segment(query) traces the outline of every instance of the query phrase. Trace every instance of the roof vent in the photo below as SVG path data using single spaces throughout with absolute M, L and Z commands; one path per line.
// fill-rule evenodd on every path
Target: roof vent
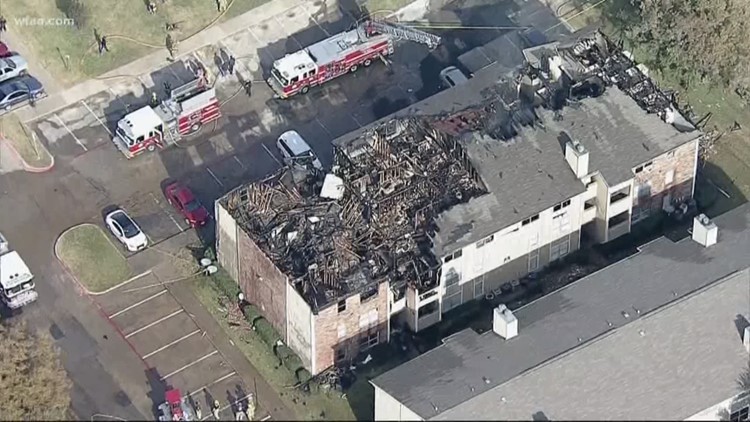
M 717 242 L 718 234 L 718 227 L 704 214 L 700 214 L 694 218 L 692 233 L 693 240 L 706 247 L 710 247 Z
M 496 308 L 494 309 L 493 316 L 493 331 L 505 339 L 508 340 L 518 335 L 518 321 L 511 311 L 505 304 L 501 304 Z

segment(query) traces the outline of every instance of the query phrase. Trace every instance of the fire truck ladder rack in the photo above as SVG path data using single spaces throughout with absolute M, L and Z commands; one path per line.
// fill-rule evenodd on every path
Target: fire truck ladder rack
M 413 28 L 401 25 L 395 23 L 378 20 L 371 20 L 366 23 L 372 31 L 383 34 L 387 34 L 397 38 L 425 44 L 431 49 L 435 48 L 441 43 L 441 37 Z
M 196 94 L 203 90 L 204 87 L 202 83 L 203 81 L 200 77 L 193 80 L 171 90 L 170 99 L 179 102 Z

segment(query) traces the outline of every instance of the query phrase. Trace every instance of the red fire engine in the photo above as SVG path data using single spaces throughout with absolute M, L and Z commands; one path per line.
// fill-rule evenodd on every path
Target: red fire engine
M 277 97 L 288 98 L 298 93 L 305 94 L 312 87 L 323 83 L 347 73 L 354 73 L 360 66 L 369 67 L 374 60 L 393 54 L 394 50 L 393 39 L 404 39 L 424 44 L 433 49 L 440 43 L 440 37 L 412 28 L 390 22 L 375 20 L 368 20 L 351 30 L 335 35 L 275 61 L 272 66 L 271 75 L 267 81 Z
M 145 151 L 153 151 L 157 148 L 163 148 L 180 140 L 183 136 L 195 133 L 205 124 L 220 118 L 220 106 L 214 88 L 208 88 L 204 78 L 200 76 L 194 80 L 171 91 L 170 97 L 155 107 L 146 106 L 128 114 L 118 122 L 116 132 L 113 141 L 119 150 L 129 159 Z

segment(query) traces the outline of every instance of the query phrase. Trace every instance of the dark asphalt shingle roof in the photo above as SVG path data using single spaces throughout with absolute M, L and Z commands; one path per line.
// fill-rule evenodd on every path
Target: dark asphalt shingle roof
M 639 324 L 661 323 L 647 330 L 669 330 L 674 317 L 656 318 L 647 323 L 645 316 L 716 281 L 750 267 L 750 205 L 745 205 L 715 219 L 719 232 L 719 242 L 707 249 L 688 237 L 676 243 L 666 238 L 661 238 L 644 246 L 639 253 L 602 270 L 514 311 L 519 323 L 519 336 L 507 341 L 492 332 L 477 334 L 469 328 L 445 340 L 444 344 L 376 378 L 373 383 L 424 418 L 468 418 L 489 419 L 522 417 L 530 418 L 530 414 L 500 413 L 502 398 L 509 394 L 502 385 L 567 352 L 582 353 L 587 343 L 609 332 L 613 335 L 633 321 Z M 703 358 L 688 368 L 701 374 L 701 384 L 692 386 L 706 393 L 703 400 L 710 401 L 716 396 L 735 388 L 735 383 L 726 384 L 727 373 L 737 369 L 733 366 L 726 368 L 727 363 Z M 647 371 L 623 371 L 617 381 L 625 386 L 656 376 L 649 371 L 680 372 L 685 369 L 687 354 L 661 360 L 658 367 L 651 368 L 647 353 L 640 356 Z M 697 402 L 694 394 L 670 394 L 670 409 L 684 405 L 684 414 L 695 413 L 707 407 L 704 402 Z M 535 384 L 539 390 L 536 397 L 541 400 L 545 392 L 554 393 L 543 384 L 550 382 L 550 388 L 562 388 L 551 378 L 566 375 L 566 368 L 558 366 L 558 370 Z M 613 345 L 606 349 L 610 360 L 626 359 L 631 350 Z M 676 343 L 663 346 L 675 348 L 686 337 L 675 335 L 659 339 Z M 691 387 L 676 385 L 663 385 L 663 389 Z M 686 318 L 698 318 L 689 312 L 682 315 Z M 713 317 L 707 318 L 706 322 L 720 323 Z M 725 327 L 715 326 L 714 330 L 726 332 Z M 631 394 L 624 386 L 619 393 Z M 581 367 L 585 363 L 577 362 L 571 367 Z M 551 415 L 564 419 L 570 415 Z M 710 303 L 722 303 L 720 297 Z M 736 305 L 730 299 L 726 305 Z M 609 416 L 597 414 L 601 419 Z
M 634 177 L 633 168 L 699 137 L 700 131 L 682 132 L 653 114 L 649 114 L 625 93 L 613 86 L 596 98 L 587 98 L 563 108 L 556 118 L 554 111 L 539 108 L 535 111 L 543 124 L 520 129 L 513 142 L 498 141 L 479 134 L 470 134 L 463 139 L 470 160 L 480 174 L 490 193 L 453 207 L 441 214 L 437 221 L 439 232 L 434 241 L 434 253 L 440 257 L 551 207 L 583 191 L 585 187 L 574 175 L 564 158 L 564 146 L 560 143 L 561 132 L 566 132 L 570 138 L 581 142 L 589 151 L 589 171 L 600 171 L 611 186 Z M 391 119 L 419 116 L 445 116 L 505 97 L 516 90 L 507 88 L 512 77 L 505 66 L 496 63 L 481 70 L 465 83 L 439 93 L 381 120 L 334 140 L 334 146 L 345 146 L 356 140 L 369 130 Z

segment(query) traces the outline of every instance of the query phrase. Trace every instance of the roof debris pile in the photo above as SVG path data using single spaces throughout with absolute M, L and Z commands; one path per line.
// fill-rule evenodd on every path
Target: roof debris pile
M 288 170 L 284 169 L 263 181 L 238 188 L 222 200 L 226 208 L 259 246 L 290 279 L 314 309 L 318 310 L 356 293 L 369 294 L 384 280 L 388 280 L 398 299 L 408 283 L 422 290 L 437 285 L 439 264 L 431 249 L 435 230 L 434 217 L 443 210 L 486 191 L 457 141 L 448 135 L 429 129 L 418 120 L 399 121 L 400 129 L 396 135 L 386 137 L 387 123 L 374 128 L 345 147 L 336 150 L 333 174 L 323 175 L 313 174 L 301 183 L 294 182 Z

